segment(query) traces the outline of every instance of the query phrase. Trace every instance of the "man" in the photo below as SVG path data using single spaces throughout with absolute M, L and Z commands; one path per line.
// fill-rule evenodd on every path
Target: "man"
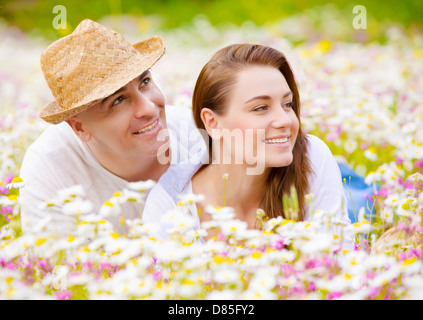
M 85 197 L 94 205 L 85 211 L 96 214 L 103 204 L 112 197 L 115 192 L 125 189 L 130 182 L 152 180 L 161 182 L 176 197 L 179 189 L 175 189 L 178 184 L 189 180 L 200 164 L 200 161 L 186 161 L 191 146 L 196 142 L 195 159 L 200 160 L 206 151 L 201 144 L 202 138 L 188 140 L 190 144 L 178 145 L 181 135 L 191 134 L 195 129 L 190 111 L 166 105 L 163 94 L 153 81 L 150 69 L 165 53 L 165 45 L 161 38 L 153 37 L 131 45 L 118 33 L 91 20 L 83 20 L 73 33 L 52 43 L 41 55 L 41 67 L 55 100 L 39 112 L 41 118 L 52 124 L 27 150 L 21 168 L 20 175 L 25 184 L 20 193 L 22 205 L 21 216 L 23 232 L 30 231 L 44 221 L 48 230 L 66 233 L 72 228 L 73 218 L 65 213 L 60 207 L 45 205 L 46 201 L 56 197 L 57 192 L 78 185 L 83 187 Z M 181 151 L 184 155 L 185 162 L 164 162 L 159 159 L 174 159 Z M 124 210 L 128 218 L 135 218 L 133 212 L 141 212 L 138 203 L 135 208 Z M 122 217 L 116 216 L 112 222 L 117 229 L 121 227 Z M 180 131 L 182 123 L 188 132 Z M 172 145 L 180 147 L 176 153 Z M 161 134 L 168 128 L 169 135 Z

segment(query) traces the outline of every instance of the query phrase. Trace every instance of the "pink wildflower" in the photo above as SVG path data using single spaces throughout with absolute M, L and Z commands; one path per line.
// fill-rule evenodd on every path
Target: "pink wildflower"
M 225 234 L 221 233 L 220 233 L 217 238 L 218 238 L 219 241 L 221 241 L 225 239 Z
M 65 290 L 61 291 L 56 291 L 55 293 L 56 299 L 61 300 L 66 300 L 70 299 L 72 295 L 72 291 L 68 290 Z
M 418 168 L 423 169 L 423 159 L 419 159 L 421 160 L 417 160 L 414 164 L 415 167 Z
M 399 231 L 400 230 L 404 230 L 408 229 L 408 226 L 403 222 L 399 222 L 397 227 Z
M 282 250 L 284 247 L 284 241 L 282 237 L 281 239 L 277 240 L 274 246 L 274 248 L 278 250 Z
M 375 197 L 382 196 L 380 197 L 386 198 L 388 195 L 388 191 L 386 187 L 382 187 L 378 192 L 374 193 Z
M 162 276 L 162 272 L 161 271 L 157 271 L 153 273 L 153 276 L 154 280 L 158 281 L 159 280 L 160 280 Z
M 185 88 L 181 91 L 181 95 L 182 94 L 186 95 L 190 97 L 192 96 L 192 92 L 189 90 Z
M 287 278 L 293 274 L 295 274 L 294 270 L 293 270 L 291 265 L 287 264 L 284 264 L 280 266 L 284 275 L 285 278 Z
M 11 183 L 14 177 L 14 175 L 12 174 L 10 174 L 6 176 L 5 181 L 7 184 Z
M 110 267 L 112 266 L 108 263 L 100 263 L 100 270 L 103 270 L 109 267 Z
M 416 187 L 411 183 L 410 183 L 406 180 L 402 181 L 404 180 L 400 177 L 398 179 L 398 183 L 406 189 L 413 189 Z
M 373 299 L 377 297 L 380 293 L 380 288 L 374 287 L 376 288 L 370 288 L 369 294 L 368 297 L 369 299 Z
M 334 292 L 328 293 L 327 298 L 328 300 L 332 300 L 332 299 L 341 297 L 343 293 L 338 291 L 336 291 Z
M 298 286 L 294 286 L 289 290 L 288 295 L 302 295 L 306 292 L 304 292 L 304 288 Z
M 1 214 L 5 216 L 6 215 L 9 213 L 13 212 L 13 207 L 11 206 L 2 206 L 1 209 Z
M 408 257 L 411 258 L 415 256 L 415 257 L 420 258 L 421 256 L 421 251 L 419 251 L 419 250 L 415 248 L 411 248 L 410 250 L 409 248 L 409 253 Z
M 332 142 L 337 140 L 338 136 L 336 133 L 329 133 L 326 135 L 326 139 L 328 142 Z
M 323 258 L 324 265 L 327 266 L 332 266 L 334 263 L 334 261 L 327 255 L 326 254 Z
M 318 82 L 317 81 L 316 85 L 315 85 L 317 89 L 329 89 L 330 87 L 330 85 L 328 83 Z
M 12 270 L 16 270 L 18 269 L 18 265 L 17 265 L 12 262 L 9 262 L 5 263 L 4 267 L 7 269 Z
M 40 260 L 39 262 L 38 260 L 37 266 L 41 268 L 43 268 L 47 265 L 47 261 L 45 260 Z
M 403 261 L 407 258 L 407 254 L 403 252 L 402 252 L 400 253 L 399 254 L 399 261 Z
M 362 142 L 360 145 L 360 149 L 362 150 L 366 150 L 367 149 L 371 146 L 370 145 L 369 143 Z

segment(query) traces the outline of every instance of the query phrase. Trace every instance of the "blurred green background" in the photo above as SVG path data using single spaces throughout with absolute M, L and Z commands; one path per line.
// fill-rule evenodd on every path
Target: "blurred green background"
M 383 23 L 390 22 L 399 23 L 405 30 L 422 33 L 423 27 L 423 0 L 386 1 L 374 0 L 360 1 L 346 0 L 348 1 L 336 0 L 329 1 L 303 0 L 290 1 L 286 0 L 150 0 L 63 0 L 58 1 L 20 0 L 0 0 L 0 15 L 7 24 L 15 26 L 26 32 L 49 38 L 56 38 L 70 33 L 80 21 L 86 18 L 96 20 L 109 15 L 122 16 L 127 14 L 147 18 L 146 28 L 151 27 L 152 21 L 159 27 L 163 29 L 179 27 L 191 23 L 193 18 L 200 14 L 205 15 L 214 26 L 224 23 L 240 25 L 246 21 L 251 21 L 259 26 L 277 21 L 308 10 L 327 4 L 333 4 L 346 19 L 352 20 L 354 16 L 352 10 L 355 5 L 365 5 L 367 12 L 368 22 L 383 27 Z M 66 7 L 68 28 L 64 30 L 60 29 L 56 30 L 52 26 L 52 20 L 57 14 L 52 13 L 52 8 L 57 5 L 62 5 Z

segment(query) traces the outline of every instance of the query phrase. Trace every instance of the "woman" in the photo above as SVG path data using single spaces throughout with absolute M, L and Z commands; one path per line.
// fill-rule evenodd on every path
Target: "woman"
M 227 206 L 235 209 L 236 218 L 247 222 L 249 228 L 257 228 L 257 208 L 263 209 L 269 218 L 279 216 L 288 217 L 283 204 L 283 195 L 289 195 L 293 186 L 297 194 L 299 211 L 296 220 L 303 220 L 307 218 L 310 210 L 320 209 L 337 213 L 338 222 L 350 223 L 339 169 L 336 162 L 327 146 L 315 136 L 305 135 L 301 128 L 300 115 L 300 98 L 292 71 L 284 55 L 275 49 L 265 46 L 245 44 L 238 44 L 228 46 L 218 51 L 203 68 L 198 78 L 193 95 L 193 115 L 197 127 L 208 134 L 209 159 L 194 175 L 188 185 L 183 187 L 183 193 L 203 194 L 204 198 L 191 211 L 198 224 L 211 218 L 204 209 L 208 206 Z M 168 197 L 159 197 L 153 189 L 145 206 L 145 217 L 151 217 L 165 210 Z M 305 200 L 305 195 L 313 194 L 312 207 Z

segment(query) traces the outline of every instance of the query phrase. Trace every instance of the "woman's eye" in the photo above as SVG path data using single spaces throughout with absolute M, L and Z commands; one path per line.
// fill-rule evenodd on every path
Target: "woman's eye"
M 287 108 L 291 108 L 290 109 L 294 107 L 295 105 L 295 103 L 294 102 L 291 102 L 284 104 L 283 107 Z
M 267 106 L 266 105 L 262 105 L 262 106 L 257 107 L 252 110 L 254 111 L 263 111 L 267 109 Z

